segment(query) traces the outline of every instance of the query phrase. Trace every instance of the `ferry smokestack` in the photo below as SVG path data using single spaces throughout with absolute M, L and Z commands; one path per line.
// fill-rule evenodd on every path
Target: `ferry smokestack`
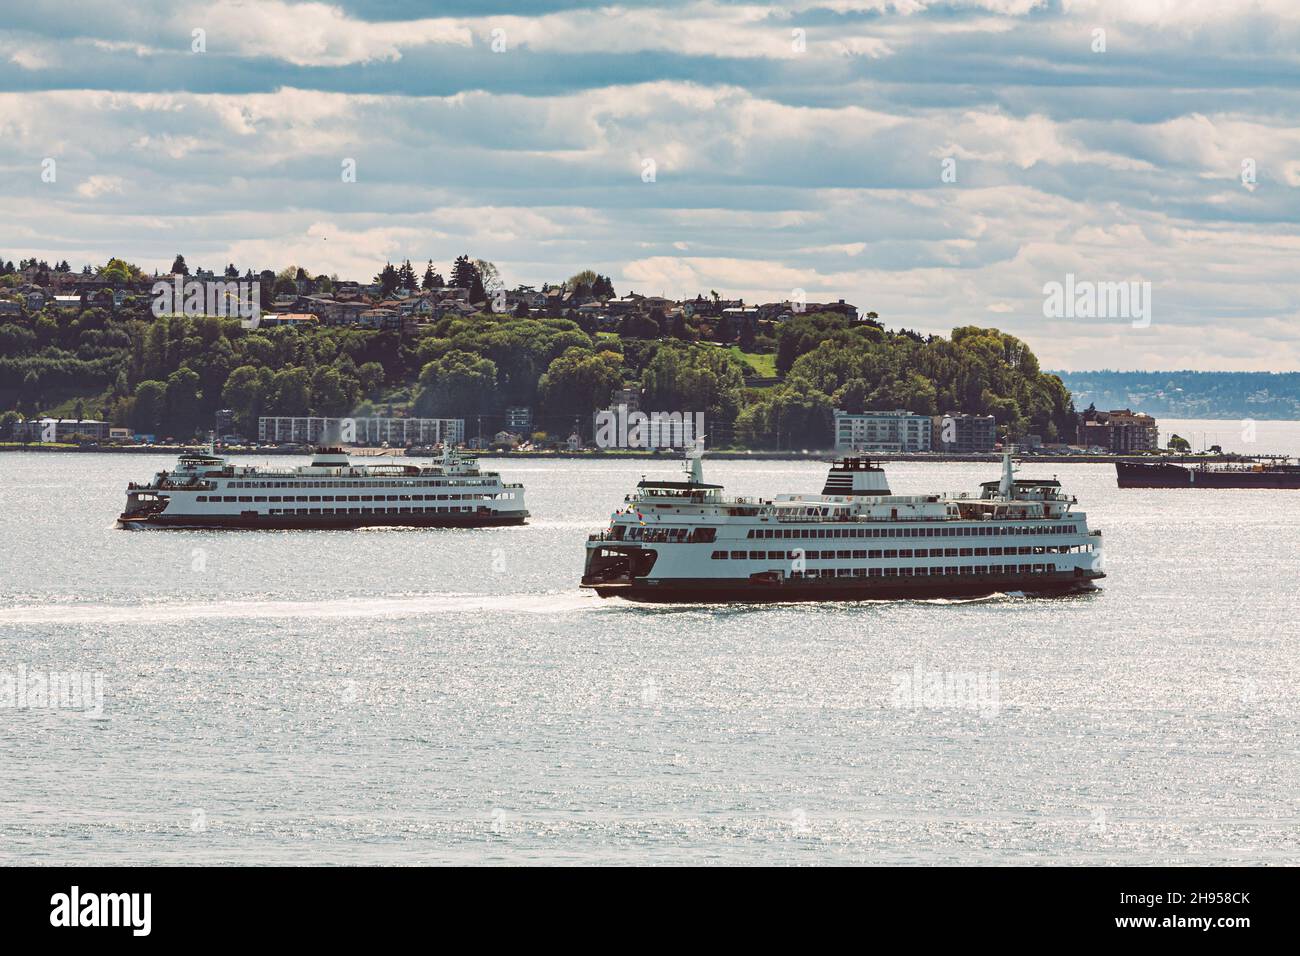
M 891 493 L 883 470 L 877 463 L 865 458 L 845 458 L 833 464 L 828 474 L 821 495 L 853 496 L 887 496 Z

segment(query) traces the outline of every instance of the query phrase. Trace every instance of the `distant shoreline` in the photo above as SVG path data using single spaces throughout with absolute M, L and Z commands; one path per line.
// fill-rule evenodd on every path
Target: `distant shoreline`
M 624 460 L 681 461 L 681 450 L 655 451 L 604 450 L 527 452 L 511 451 L 485 451 L 471 452 L 479 457 L 537 461 L 554 460 Z M 1158 456 L 1130 455 L 1040 455 L 1029 453 L 1016 453 L 1017 460 L 1068 464 L 1095 463 L 1107 464 L 1119 461 L 1190 463 L 1219 463 L 1239 461 L 1249 457 L 1234 454 Z M 185 451 L 207 447 L 198 445 L 150 446 L 103 446 L 49 445 L 34 443 L 0 445 L 0 452 L 81 453 L 178 455 Z M 753 451 L 718 450 L 707 452 L 707 459 L 717 461 L 824 461 L 853 455 L 854 453 L 832 450 L 784 451 L 767 450 Z M 882 462 L 948 463 L 953 462 L 995 463 L 1001 461 L 1001 452 L 968 455 L 923 453 L 860 454 L 856 456 Z M 383 454 L 372 448 L 348 448 L 348 453 L 356 459 L 387 458 L 399 461 L 429 459 L 432 455 L 408 455 L 401 449 Z M 218 449 L 218 453 L 233 457 L 302 456 L 309 453 L 304 451 L 265 448 L 249 450 L 226 450 Z

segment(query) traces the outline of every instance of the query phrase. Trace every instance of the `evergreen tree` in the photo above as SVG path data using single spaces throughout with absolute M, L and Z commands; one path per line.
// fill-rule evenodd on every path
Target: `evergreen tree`
M 442 288 L 444 284 L 442 277 L 434 270 L 431 259 L 429 260 L 421 283 L 421 288 L 424 292 Z
M 407 258 L 398 270 L 398 288 L 414 290 L 419 286 L 411 263 Z
M 381 298 L 388 298 L 395 290 L 398 286 L 398 272 L 390 262 L 385 265 L 383 270 L 375 277 L 374 281 L 380 285 L 381 289 L 380 294 Z
M 185 275 L 189 275 L 189 269 L 182 254 L 177 254 L 173 262 L 171 269 L 171 273 Z
M 469 302 L 476 303 L 486 302 L 488 296 L 481 277 L 475 269 L 472 280 L 469 293 Z
M 482 283 L 477 270 L 467 255 L 458 256 L 454 263 L 451 278 L 452 286 L 456 288 L 473 289 L 477 281 L 478 288 L 482 289 Z

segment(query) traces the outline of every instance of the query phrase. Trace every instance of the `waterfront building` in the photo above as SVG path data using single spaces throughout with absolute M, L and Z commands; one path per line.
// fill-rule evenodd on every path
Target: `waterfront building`
M 391 447 L 428 446 L 444 443 L 458 446 L 464 442 L 465 428 L 463 419 L 377 417 L 353 418 L 269 416 L 258 419 L 258 439 L 263 442 L 288 442 L 319 444 L 325 441 L 339 441 L 362 446 L 377 446 L 386 443 Z
M 1077 442 L 1085 447 L 1100 447 L 1111 453 L 1122 454 L 1157 450 L 1159 446 L 1158 424 L 1152 416 L 1133 412 L 1128 409 L 1100 411 L 1091 406 L 1079 416 Z
M 47 417 L 18 423 L 14 430 L 19 439 L 34 442 L 50 441 L 65 442 L 77 437 L 98 440 L 108 439 L 111 425 L 106 421 L 81 419 L 56 419 Z
M 997 439 L 996 419 L 990 415 L 976 415 L 951 412 L 933 418 L 932 441 L 932 450 L 955 454 L 976 454 L 993 452 Z
M 919 415 L 903 410 L 852 413 L 836 409 L 833 413 L 836 450 L 884 453 L 909 453 L 930 451 L 932 446 L 932 424 L 929 416 Z

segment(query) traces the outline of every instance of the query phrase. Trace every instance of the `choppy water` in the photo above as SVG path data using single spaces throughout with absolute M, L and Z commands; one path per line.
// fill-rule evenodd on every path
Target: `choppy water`
M 586 532 L 600 527 L 643 471 L 675 467 L 637 462 L 500 462 L 508 477 L 526 482 L 532 524 L 518 529 L 330 532 L 124 532 L 111 527 L 126 484 L 172 462 L 143 456 L 0 454 L 0 672 L 86 671 L 103 677 L 102 717 L 66 710 L 0 708 L 0 862 L 206 863 L 648 862 L 655 863 L 1300 863 L 1297 577 L 1300 563 L 1300 492 L 1118 491 L 1109 466 L 1036 466 L 1029 474 L 1058 474 L 1105 533 L 1108 577 L 1102 593 L 1066 599 L 769 607 L 656 608 L 599 600 L 577 590 Z M 822 464 L 709 462 L 706 474 L 739 494 L 819 489 Z M 997 473 L 993 465 L 890 465 L 897 492 L 970 489 Z M 901 678 L 919 673 L 971 673 L 979 697 L 899 697 Z

